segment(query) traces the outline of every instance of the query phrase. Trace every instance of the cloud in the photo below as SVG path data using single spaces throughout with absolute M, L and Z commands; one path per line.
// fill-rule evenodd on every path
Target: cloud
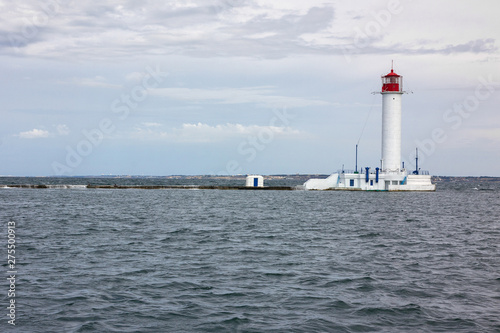
M 410 55 L 429 55 L 438 54 L 445 55 L 462 53 L 481 54 L 493 54 L 499 50 L 495 43 L 495 39 L 477 39 L 458 44 L 452 44 L 442 45 L 431 40 L 424 41 L 420 40 L 417 44 L 413 42 L 390 44 L 384 43 L 382 38 L 378 37 L 364 39 L 360 47 L 354 43 L 343 45 L 345 55 L 358 55 L 363 54 L 367 55 L 374 54 L 399 54 L 407 56 Z
M 145 75 L 145 73 L 141 72 L 132 72 L 128 74 L 125 77 L 126 80 L 129 81 L 133 82 L 142 81 Z
M 154 122 L 143 122 L 142 125 L 146 127 L 161 127 L 162 125 L 162 124 Z
M 253 103 L 268 107 L 279 107 L 285 105 L 289 108 L 293 108 L 309 106 L 330 105 L 325 101 L 296 97 L 282 96 L 274 93 L 274 87 L 265 86 L 259 87 L 233 88 L 204 89 L 184 88 L 161 88 L 152 90 L 150 94 L 167 97 L 170 99 L 174 99 L 188 101 L 192 103 L 236 104 Z
M 22 132 L 18 134 L 19 137 L 25 139 L 30 139 L 47 138 L 51 135 L 50 134 L 48 131 L 39 129 L 33 129 L 33 130 Z
M 499 49 L 495 45 L 495 39 L 490 38 L 486 39 L 481 39 L 473 40 L 463 44 L 453 45 L 448 46 L 443 49 L 443 53 L 458 53 L 462 52 L 481 53 L 490 53 L 495 52 Z
M 70 134 L 70 130 L 68 126 L 63 124 L 64 125 L 57 125 L 56 129 L 58 134 L 62 136 L 65 136 Z
M 35 129 L 28 131 L 21 132 L 18 134 L 14 136 L 16 136 L 23 139 L 36 139 L 53 137 L 58 136 L 66 136 L 70 134 L 70 130 L 68 126 L 64 124 L 60 124 L 56 126 L 55 127 L 55 132 L 50 132 L 46 130 L 40 129 Z
M 489 39 L 478 39 L 459 44 L 449 44 L 444 46 L 436 45 L 436 43 L 432 41 L 420 41 L 418 47 L 412 44 L 402 45 L 394 45 L 388 48 L 387 51 L 404 54 L 415 54 L 419 55 L 428 54 L 440 54 L 463 53 L 473 53 L 477 54 L 484 53 L 495 53 L 498 49 L 495 45 L 495 39 L 487 38 Z
M 473 28 L 467 35 L 457 34 L 455 30 L 441 30 L 441 38 L 436 37 L 432 15 L 417 24 L 422 27 L 417 38 L 407 31 L 414 31 L 413 11 L 424 8 L 427 14 L 428 5 L 400 4 L 402 13 L 396 14 L 386 23 L 380 24 L 380 33 L 362 39 L 362 45 L 356 45 L 356 30 L 366 32 L 369 23 L 376 24 L 378 19 L 372 15 L 382 9 L 376 4 L 367 1 L 356 4 L 331 3 L 320 1 L 301 2 L 296 1 L 218 0 L 165 1 L 160 4 L 156 1 L 124 2 L 113 0 L 104 0 L 98 4 L 88 1 L 42 5 L 34 1 L 24 1 L 22 6 L 3 5 L 10 10 L 0 25 L 0 49 L 7 53 L 49 58 L 114 59 L 173 54 L 201 57 L 236 56 L 274 58 L 282 58 L 294 54 L 315 54 L 344 55 L 347 49 L 355 48 L 356 54 L 405 54 L 490 53 L 496 51 L 495 42 L 491 35 L 478 35 Z M 411 45 L 411 41 L 428 39 L 434 46 Z M 453 16 L 442 23 L 453 28 Z M 435 11 L 448 8 L 450 4 L 442 3 Z M 484 25 L 491 24 L 492 17 L 487 17 Z M 474 12 L 471 20 L 477 19 L 478 13 Z M 398 45 L 395 40 L 409 41 Z M 100 84 L 94 80 L 86 84 Z M 132 73 L 130 79 L 138 78 Z M 0 0 L 0 6 L 6 1 Z
M 108 83 L 106 79 L 107 78 L 105 78 L 101 76 L 96 76 L 92 78 L 82 78 L 74 79 L 74 82 L 78 85 L 93 87 L 104 88 L 120 88 L 121 86 L 116 84 Z
M 200 122 L 195 124 L 191 123 L 184 124 L 179 128 L 175 128 L 170 131 L 159 131 L 148 128 L 137 128 L 132 135 L 133 138 L 147 140 L 159 140 L 171 142 L 196 143 L 209 143 L 225 141 L 240 138 L 244 139 L 250 136 L 265 136 L 266 138 L 283 137 L 295 137 L 303 135 L 303 133 L 290 127 L 268 126 L 233 124 L 229 123 L 216 125 L 209 125 Z
M 269 32 L 274 33 L 273 37 L 281 38 L 286 37 L 296 38 L 305 33 L 312 33 L 320 31 L 328 27 L 334 16 L 334 11 L 332 7 L 327 6 L 323 7 L 313 7 L 309 9 L 307 13 L 303 15 L 299 14 L 289 14 L 278 18 L 266 16 L 257 16 L 251 20 L 240 29 L 242 33 Z
M 196 56 L 239 55 L 243 52 L 247 55 L 274 56 L 279 53 L 283 56 L 301 44 L 300 35 L 320 31 L 328 26 L 333 17 L 333 8 L 329 6 L 317 7 L 313 5 L 304 13 L 284 8 L 272 7 L 252 1 L 233 0 L 213 1 L 191 1 L 180 4 L 174 1 L 168 1 L 161 4 L 151 1 L 144 1 L 139 3 L 108 0 L 97 4 L 86 1 L 76 2 L 70 4 L 62 3 L 49 12 L 36 2 L 29 3 L 25 6 L 15 6 L 8 15 L 9 19 L 0 26 L 0 31 L 4 30 L 3 36 L 8 36 L 5 41 L 0 41 L 0 47 L 10 49 L 17 54 L 48 57 L 76 57 L 113 59 L 117 57 L 125 57 L 164 54 L 187 54 Z M 272 48 L 270 55 L 265 49 Z

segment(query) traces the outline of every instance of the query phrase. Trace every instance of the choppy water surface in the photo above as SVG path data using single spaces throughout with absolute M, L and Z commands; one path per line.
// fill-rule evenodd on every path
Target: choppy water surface
M 16 221 L 18 247 L 17 318 L 14 330 L 7 323 L 7 310 L 0 310 L 2 331 L 33 332 L 415 332 L 500 332 L 500 189 L 497 185 L 481 185 L 491 190 L 475 190 L 471 184 L 442 185 L 436 193 L 400 193 L 183 190 L 0 189 L 0 219 L 4 236 L 8 220 Z M 7 307 L 7 282 L 2 278 L 1 308 Z M 7 271 L 6 260 L 2 259 L 3 272 Z

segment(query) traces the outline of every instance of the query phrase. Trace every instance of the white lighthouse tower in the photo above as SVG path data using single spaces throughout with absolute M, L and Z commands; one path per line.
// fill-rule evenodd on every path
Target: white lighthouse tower
M 401 168 L 401 103 L 403 91 L 402 90 L 402 76 L 396 74 L 391 67 L 391 72 L 382 77 L 382 148 L 381 167 L 382 171 L 387 173 L 400 172 Z
M 435 185 L 431 183 L 431 177 L 427 171 L 416 170 L 408 172 L 401 164 L 401 140 L 402 134 L 401 123 L 403 86 L 402 76 L 395 73 L 392 67 L 391 72 L 386 75 L 382 76 L 382 90 L 378 93 L 382 94 L 382 151 L 380 167 L 373 168 L 369 167 L 362 168 L 358 173 L 356 156 L 356 170 L 340 170 L 325 179 L 310 179 L 302 186 L 308 190 L 354 190 L 377 191 L 435 191 Z

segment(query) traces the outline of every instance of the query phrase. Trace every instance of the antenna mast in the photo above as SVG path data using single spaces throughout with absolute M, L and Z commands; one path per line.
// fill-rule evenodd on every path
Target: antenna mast
M 418 148 L 416 148 L 416 169 L 414 173 L 414 174 L 418 175 L 419 174 L 418 161 Z
M 355 173 L 358 173 L 357 163 L 358 161 L 358 144 L 356 144 L 356 158 L 355 169 Z

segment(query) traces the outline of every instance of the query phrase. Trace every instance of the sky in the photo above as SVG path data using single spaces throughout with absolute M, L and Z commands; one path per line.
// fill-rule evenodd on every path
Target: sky
M 408 170 L 415 167 L 415 151 L 419 149 L 419 166 L 434 175 L 451 176 L 500 176 L 500 19 L 500 2 L 492 0 L 470 1 L 457 0 L 429 1 L 390 0 L 376 1 L 280 0 L 102 1 L 22 0 L 14 2 L 0 0 L 0 43 L 0 175 L 26 176 L 129 175 L 202 175 L 332 173 L 340 169 L 354 169 L 356 143 L 359 148 L 358 166 L 376 168 L 381 162 L 381 76 L 390 72 L 392 60 L 395 72 L 403 76 L 405 93 L 402 104 L 402 157 Z

